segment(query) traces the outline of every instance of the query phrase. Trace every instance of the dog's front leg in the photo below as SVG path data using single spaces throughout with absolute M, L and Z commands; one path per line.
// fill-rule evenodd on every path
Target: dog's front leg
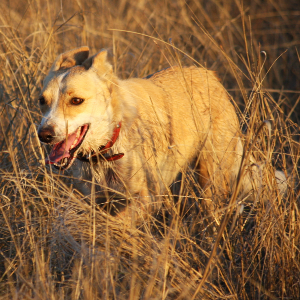
M 118 217 L 131 222 L 146 220 L 150 217 L 153 212 L 158 210 L 160 206 L 157 201 L 156 202 L 157 198 L 149 192 L 148 188 L 143 188 L 140 192 L 134 195 L 132 195 L 128 196 L 128 204 L 127 206 L 122 212 L 118 213 Z

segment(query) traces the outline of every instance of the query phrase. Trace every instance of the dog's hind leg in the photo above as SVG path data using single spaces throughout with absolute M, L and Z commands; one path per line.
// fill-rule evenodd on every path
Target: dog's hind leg
M 203 199 L 201 205 L 204 213 L 203 215 L 207 221 L 205 222 L 208 226 L 219 223 L 221 215 L 220 210 L 223 204 L 224 199 L 228 198 L 229 186 L 226 177 L 227 172 L 223 172 L 218 161 L 218 159 L 211 154 L 212 152 L 206 151 L 201 154 L 198 164 L 197 171 L 199 184 L 202 190 Z

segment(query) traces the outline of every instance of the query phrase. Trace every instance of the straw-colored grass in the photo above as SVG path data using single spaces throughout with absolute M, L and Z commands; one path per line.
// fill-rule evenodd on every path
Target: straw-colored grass
M 0 4 L 0 66 L 0 272 L 0 299 L 270 299 L 298 299 L 300 294 L 300 266 L 299 175 L 300 141 L 299 137 L 300 91 L 300 8 L 298 0 L 273 0 L 147 1 L 109 0 L 95 1 L 3 0 Z M 174 64 L 190 65 L 198 63 L 217 72 L 221 81 L 228 90 L 236 104 L 245 138 L 257 159 L 266 163 L 263 186 L 258 190 L 255 204 L 241 198 L 221 199 L 214 195 L 212 199 L 203 199 L 192 179 L 192 173 L 183 174 L 181 197 L 166 196 L 162 210 L 145 221 L 127 225 L 102 211 L 93 202 L 89 203 L 72 188 L 72 179 L 43 165 L 44 149 L 38 141 L 36 129 L 41 117 L 37 99 L 44 77 L 56 56 L 60 53 L 87 44 L 94 54 L 102 48 L 110 49 L 114 70 L 121 78 L 142 77 Z M 286 195 L 279 195 L 274 183 L 273 166 L 283 170 L 289 179 Z M 270 136 L 267 127 L 258 130 L 264 120 L 269 120 L 273 127 Z M 205 201 L 213 201 L 215 210 L 209 210 L 213 205 L 205 205 Z

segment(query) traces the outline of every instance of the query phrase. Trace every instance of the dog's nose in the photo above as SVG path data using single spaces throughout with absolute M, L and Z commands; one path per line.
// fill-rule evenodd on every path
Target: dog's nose
M 55 133 L 52 127 L 46 127 L 38 130 L 38 136 L 41 142 L 47 143 L 48 144 L 54 139 Z

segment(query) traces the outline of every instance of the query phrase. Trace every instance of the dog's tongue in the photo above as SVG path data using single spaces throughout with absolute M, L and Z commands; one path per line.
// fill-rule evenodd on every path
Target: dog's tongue
M 65 140 L 61 142 L 54 145 L 52 150 L 50 154 L 48 159 L 46 159 L 45 163 L 48 164 L 52 164 L 56 163 L 60 161 L 64 158 L 69 158 L 70 156 L 70 150 L 73 144 L 76 139 L 77 132 L 76 130 L 73 134 L 69 135 L 68 134 L 67 140 Z

